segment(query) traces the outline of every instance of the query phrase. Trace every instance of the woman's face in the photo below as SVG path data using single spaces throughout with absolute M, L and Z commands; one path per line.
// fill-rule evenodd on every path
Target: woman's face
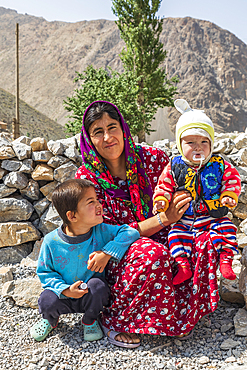
M 90 126 L 89 131 L 90 138 L 92 143 L 95 147 L 98 152 L 105 160 L 110 161 L 118 160 L 124 151 L 124 143 L 123 132 L 120 123 L 116 120 L 111 118 L 108 113 L 104 113 L 101 119 L 95 120 L 93 124 Z

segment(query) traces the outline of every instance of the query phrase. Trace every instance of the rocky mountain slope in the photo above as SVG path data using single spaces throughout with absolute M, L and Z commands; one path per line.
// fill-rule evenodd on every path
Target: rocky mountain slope
M 122 68 L 119 54 L 124 44 L 120 37 L 118 29 L 114 22 L 105 20 L 85 21 L 75 23 L 57 22 L 49 22 L 42 18 L 18 14 L 16 11 L 0 7 L 0 87 L 14 94 L 15 46 L 15 22 L 20 23 L 20 95 L 22 99 L 52 119 L 64 124 L 67 120 L 65 111 L 62 104 L 68 95 L 72 95 L 73 91 L 76 86 L 73 82 L 75 71 L 82 72 L 89 64 L 93 64 L 96 68 L 110 66 L 120 72 Z M 187 17 L 188 18 L 165 18 L 161 39 L 167 52 L 166 65 L 169 77 L 177 74 L 180 79 L 177 97 L 187 98 L 192 107 L 204 109 L 214 121 L 217 131 L 243 131 L 246 126 L 247 101 L 246 97 L 247 85 L 246 77 L 247 73 L 246 61 L 247 57 L 247 45 L 229 32 L 224 30 L 212 23 Z M 169 108 L 169 123 L 173 129 L 178 116 L 174 108 Z
M 41 136 L 48 140 L 55 140 L 65 138 L 66 134 L 64 128 L 56 122 L 46 116 L 30 106 L 26 103 L 20 99 L 19 105 L 20 125 L 20 135 L 27 135 L 31 138 Z M 12 121 L 15 116 L 15 96 L 0 88 L 0 121 L 6 122 L 8 125 L 8 130 L 12 133 Z

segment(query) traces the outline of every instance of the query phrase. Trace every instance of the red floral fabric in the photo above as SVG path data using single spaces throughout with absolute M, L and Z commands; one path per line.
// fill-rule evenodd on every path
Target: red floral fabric
M 217 254 L 213 247 L 208 233 L 201 234 L 196 240 L 190 260 L 192 269 L 194 271 L 193 278 L 180 285 L 173 286 L 172 280 L 176 271 L 167 246 L 167 235 L 170 228 L 165 228 L 150 238 L 141 238 L 131 245 L 124 257 L 118 264 L 111 261 L 108 265 L 107 277 L 110 284 L 112 297 L 111 304 L 105 311 L 103 317 L 103 325 L 118 331 L 174 336 L 189 332 L 195 325 L 200 318 L 216 309 L 219 298 L 216 273 L 217 261 Z M 135 228 L 138 227 L 131 206 L 117 198 L 112 199 L 97 183 L 94 176 L 83 166 L 77 171 L 76 178 L 87 178 L 95 184 L 96 191 L 104 210 L 104 222 L 112 224 L 122 224 L 126 223 Z M 156 148 L 150 147 L 143 147 L 144 167 L 153 191 L 160 175 L 168 160 L 164 152 Z M 114 178 L 114 182 L 125 192 L 129 192 L 127 184 L 122 180 Z M 143 180 L 139 180 L 140 188 Z

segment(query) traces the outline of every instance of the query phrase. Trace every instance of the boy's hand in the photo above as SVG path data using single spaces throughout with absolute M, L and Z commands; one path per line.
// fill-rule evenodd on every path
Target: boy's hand
M 95 251 L 89 255 L 89 257 L 87 269 L 89 269 L 89 270 L 102 273 L 104 270 L 108 262 L 111 257 L 111 255 L 109 255 L 101 251 Z
M 162 210 L 165 206 L 165 201 L 159 201 L 155 202 L 153 209 L 153 213 L 155 216 L 158 212 L 162 211 Z
M 82 282 L 82 281 L 78 280 L 80 281 L 78 281 L 74 283 L 68 288 L 63 291 L 62 290 L 62 294 L 66 296 L 66 297 L 73 298 L 81 298 L 84 294 L 88 293 L 88 288 L 84 290 L 79 289 L 79 287 Z
M 236 206 L 236 201 L 232 198 L 228 196 L 224 196 L 221 201 L 221 202 L 223 206 L 227 206 L 231 207 L 231 208 Z

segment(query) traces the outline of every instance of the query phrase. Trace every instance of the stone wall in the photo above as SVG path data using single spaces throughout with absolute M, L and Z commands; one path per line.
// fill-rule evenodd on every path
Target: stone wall
M 79 153 L 79 134 L 71 138 L 48 142 L 43 138 L 35 138 L 31 140 L 24 135 L 13 141 L 7 133 L 0 133 L 0 258 L 3 263 L 18 263 L 30 253 L 36 240 L 40 240 L 43 236 L 61 224 L 61 220 L 51 204 L 51 195 L 54 188 L 60 183 L 74 176 L 81 162 L 81 157 Z M 225 134 L 216 134 L 214 152 L 220 154 L 237 168 L 241 176 L 242 188 L 238 206 L 233 211 L 229 212 L 229 216 L 238 228 L 238 239 L 241 250 L 247 243 L 247 206 L 247 146 L 247 133 L 234 132 Z M 176 147 L 174 143 L 166 139 L 152 144 L 166 151 L 168 155 L 176 154 Z
M 51 204 L 51 194 L 55 187 L 60 183 L 70 178 L 73 178 L 81 162 L 81 157 L 78 150 L 79 140 L 79 135 L 71 138 L 48 142 L 43 138 L 38 138 L 31 139 L 23 135 L 12 142 L 10 135 L 1 132 L 0 137 L 0 261 L 14 263 L 19 262 L 31 252 L 34 242 L 61 224 L 61 220 Z

